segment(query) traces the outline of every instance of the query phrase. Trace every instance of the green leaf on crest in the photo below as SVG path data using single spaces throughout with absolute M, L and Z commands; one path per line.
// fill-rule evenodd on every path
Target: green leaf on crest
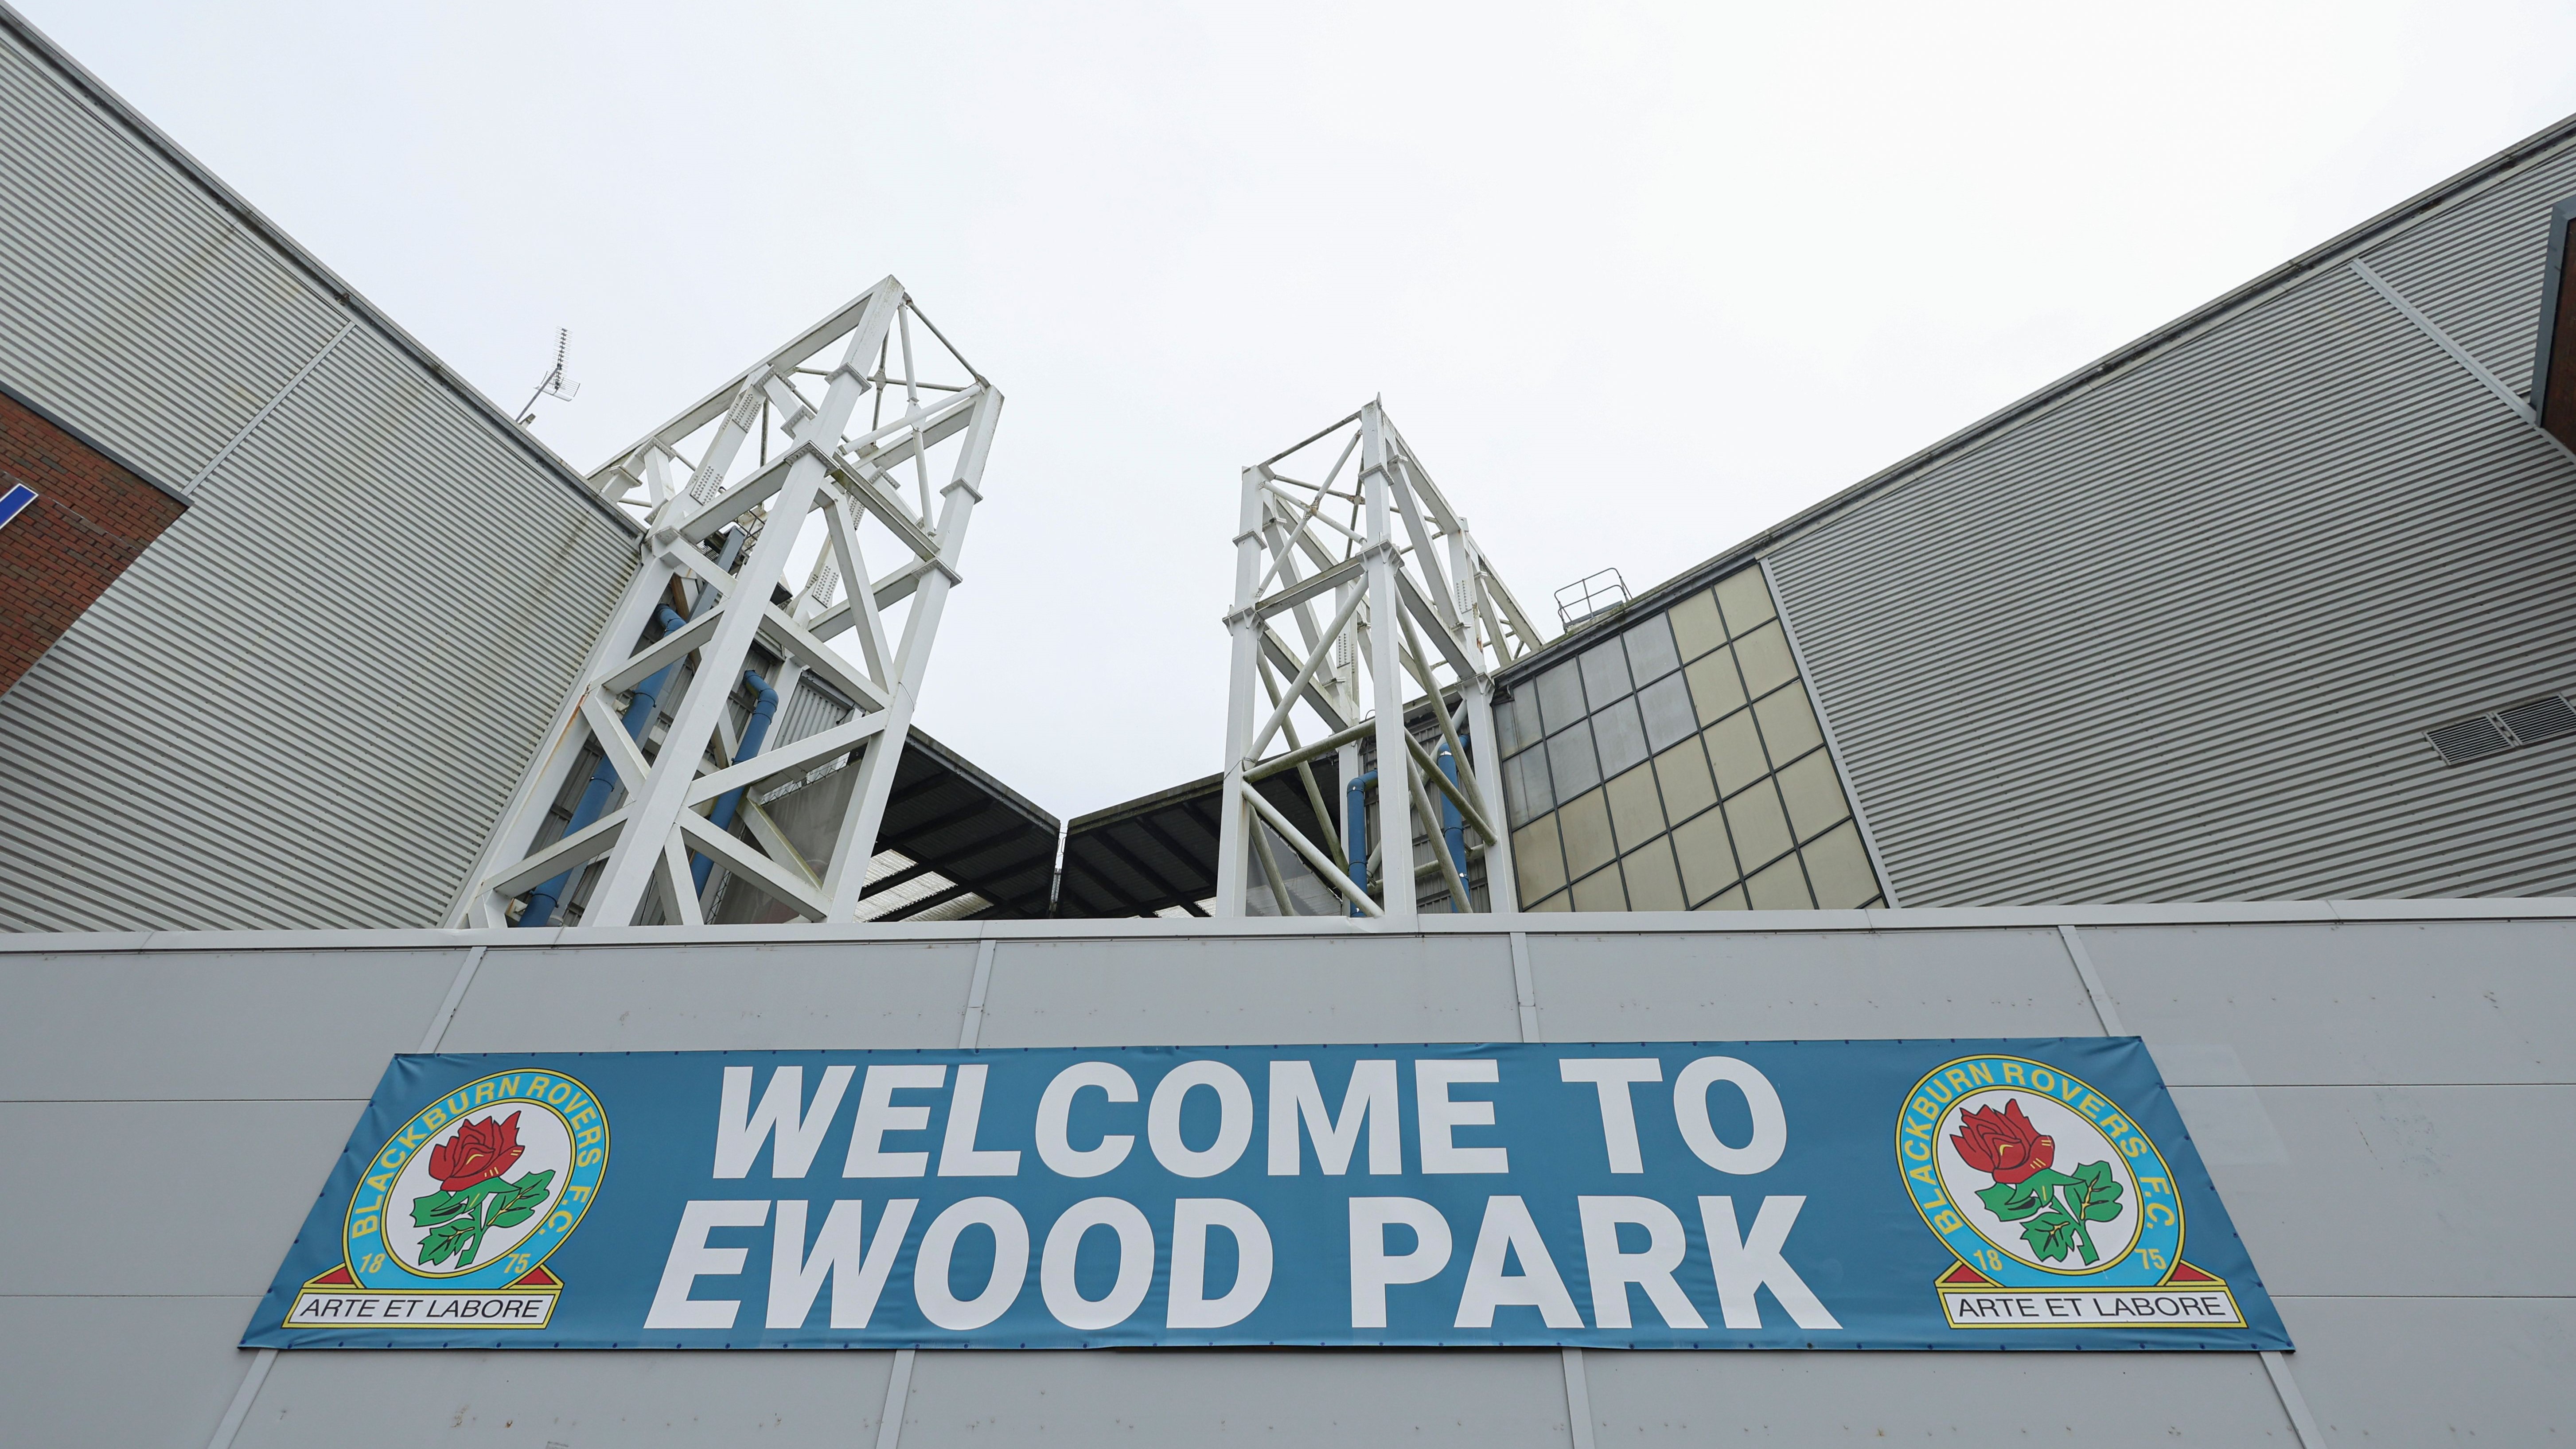
M 2045 1262 L 2059 1261 L 2067 1257 L 2072 1248 L 2075 1220 L 2061 1210 L 2052 1208 L 2024 1225 L 2023 1235 L 2039 1259 Z
M 2068 1193 L 2068 1206 L 2089 1221 L 2109 1221 L 2117 1218 L 2121 1211 L 2119 1200 L 2125 1189 L 2114 1179 L 2112 1167 L 2105 1161 L 2078 1166 L 2072 1180 L 2075 1189 Z
M 468 1219 L 452 1219 L 430 1230 L 422 1245 L 421 1260 L 424 1265 L 435 1266 L 454 1255 L 458 1249 L 472 1234 L 473 1224 Z
M 443 1191 L 419 1197 L 414 1200 L 412 1214 L 415 1225 L 430 1227 L 465 1212 L 471 1207 L 471 1195 L 448 1193 Z
M 2043 1201 L 2038 1191 L 2027 1184 L 2012 1184 L 1999 1183 L 1978 1191 L 1978 1199 L 1999 1219 L 2006 1222 L 2019 1221 L 2038 1212 Z

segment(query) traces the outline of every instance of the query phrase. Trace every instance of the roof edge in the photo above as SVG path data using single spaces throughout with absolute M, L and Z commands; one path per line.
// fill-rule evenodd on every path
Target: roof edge
M 1147 814 L 1212 792 L 1223 784 L 1226 775 L 1221 771 L 1102 808 L 1071 819 L 1066 826 L 1068 836 Z
M 2570 115 L 2412 196 L 1958 430 L 1638 594 L 1614 612 L 1645 615 L 1660 611 L 1679 597 L 1747 565 L 1870 496 L 1978 444 L 2331 264 L 2340 261 L 2528 162 L 2576 141 L 2576 115 Z M 1607 637 L 1616 630 L 1580 627 L 1564 633 L 1497 673 L 1505 684 L 1516 684 L 1573 649 L 1573 641 Z
M 171 485 L 152 472 L 138 465 L 120 451 L 102 442 L 87 430 L 5 380 L 0 380 L 0 395 L 62 433 L 112 465 L 185 507 L 192 506 L 192 500 L 187 493 Z
M 905 749 L 921 748 L 944 767 L 985 791 L 994 798 L 1021 813 L 1033 824 L 1059 832 L 1064 824 L 1061 820 L 962 755 L 916 725 L 906 731 Z
M 307 275 L 308 280 L 372 327 L 503 434 L 630 537 L 642 537 L 642 528 L 615 506 L 600 498 L 571 464 L 517 425 L 514 419 L 305 248 L 11 6 L 0 0 L 0 25 L 86 97 L 206 192 L 215 202 Z

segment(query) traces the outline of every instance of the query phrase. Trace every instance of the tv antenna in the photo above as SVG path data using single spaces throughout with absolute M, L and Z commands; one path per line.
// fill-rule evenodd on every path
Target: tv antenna
M 527 402 L 520 410 L 519 424 L 526 427 L 534 421 L 533 405 L 541 397 L 553 397 L 569 401 L 578 395 L 579 385 L 565 381 L 565 367 L 568 349 L 568 328 L 559 328 L 552 368 L 539 382 Z

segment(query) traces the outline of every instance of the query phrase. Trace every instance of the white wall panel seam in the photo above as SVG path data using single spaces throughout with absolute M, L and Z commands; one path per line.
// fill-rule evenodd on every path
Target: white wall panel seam
M 2358 256 L 2348 261 L 2348 266 L 2403 316 L 2493 395 L 2513 416 L 2527 423 L 2536 421 L 2533 409 L 2464 348 L 2403 296 Z
M 2263 349 L 2239 345 L 2224 332 L 2212 330 L 2066 402 L 2040 426 L 2034 425 L 1946 461 L 1943 470 L 1927 470 L 1906 482 L 1956 490 L 1965 480 L 1980 480 L 1987 494 L 2023 485 L 2022 470 L 2040 458 L 2066 466 L 2064 454 L 2075 431 L 2106 407 L 2135 409 L 2142 394 L 2164 397 L 2183 407 L 2205 409 L 2207 369 L 2270 360 Z M 2405 329 L 2386 319 L 2384 306 L 2370 300 L 2368 314 L 2359 310 L 2369 295 L 2350 271 L 2338 269 L 2309 278 L 2274 300 L 2281 305 L 2334 305 L 2354 321 L 2373 328 L 2383 353 L 2397 367 L 2411 366 Z M 1893 486 L 1839 513 L 1835 528 L 1776 546 L 1770 551 L 1833 552 L 1838 546 L 1832 537 L 1859 512 L 1879 513 L 1905 502 L 1907 489 Z M 2143 439 L 2174 450 L 2177 460 L 2190 457 L 2197 440 L 2161 418 L 2153 428 L 2139 427 Z M 2244 327 L 2278 326 L 2281 320 L 2266 303 L 2230 320 Z
M 357 326 L 357 320 L 353 318 L 331 336 L 304 366 L 283 384 L 183 487 L 183 492 L 192 493 L 229 458 L 312 373 Z
M 2460 200 L 2542 164 L 2576 155 L 2576 117 L 2569 117 L 2394 206 L 2163 327 L 2046 386 L 1714 556 L 1637 599 L 1646 610 L 1657 610 L 1757 554 L 1786 546 L 1838 517 L 1847 508 L 1946 462 L 1963 451 L 2011 434 L 2026 422 L 2145 361 L 2218 330 L 2241 313 L 2289 292 L 2309 277 L 2352 254 L 2382 244 L 2454 211 Z M 1515 670 L 1510 677 L 1515 684 L 1527 675 Z
M 503 439 L 592 510 L 629 535 L 639 534 L 638 525 L 620 510 L 600 499 L 578 472 L 518 426 L 515 421 L 215 175 L 6 4 L 0 2 L 0 23 L 19 49 L 50 70 L 60 85 L 79 96 L 98 117 L 114 124 L 262 242 L 300 274 L 305 286 L 363 318 L 378 335 L 477 414 L 491 435 Z
M 296 320 L 286 354 L 269 352 L 269 387 L 326 334 L 325 304 L 299 287 L 270 259 L 245 248 L 249 236 L 193 193 L 182 195 L 164 185 L 128 139 L 108 137 L 97 129 L 98 115 L 66 94 L 56 76 L 38 77 L 15 49 L 0 45 L 0 98 L 10 102 L 27 145 L 13 148 L 12 209 L 0 222 L 12 239 L 4 257 L 10 265 L 46 264 L 17 294 L 25 327 L 12 354 L 23 371 L 31 359 L 23 344 L 46 336 L 46 309 L 124 303 L 126 312 L 112 328 L 91 324 L 92 340 L 70 351 L 96 357 L 114 340 L 157 336 L 176 323 L 202 329 L 218 317 L 219 280 L 243 296 L 260 295 L 264 306 L 231 309 L 221 323 L 233 336 L 279 339 L 278 324 Z M 137 397 L 156 396 L 162 425 L 145 424 L 124 442 L 139 450 L 154 446 L 163 430 L 185 435 L 222 415 L 212 404 L 229 387 L 245 414 L 257 397 L 233 384 L 236 372 L 257 386 L 261 380 L 239 347 L 232 347 L 229 367 L 188 376 L 189 349 L 161 347 L 110 374 L 91 369 L 55 369 L 45 379 L 90 405 L 115 411 L 115 393 L 99 390 L 108 378 Z M 109 278 L 115 267 L 99 246 L 102 237 L 116 237 L 159 261 L 167 277 L 190 285 L 137 292 L 131 271 L 83 296 L 46 283 L 60 277 Z M 152 202 L 143 214 L 132 209 L 140 201 Z M 46 234 L 49 221 L 62 239 Z
M 25 927 L 389 923 L 431 915 L 450 885 L 425 842 L 478 838 L 489 822 L 484 756 L 535 746 L 554 681 L 578 667 L 583 645 L 536 628 L 537 619 L 605 614 L 631 568 L 623 530 L 536 473 L 446 388 L 283 273 L 253 285 L 228 281 L 226 327 L 174 336 L 173 357 L 261 383 L 228 414 L 197 397 L 184 428 L 143 420 L 128 428 L 189 451 L 170 470 L 205 478 L 197 503 L 0 703 L 0 726 L 38 742 L 59 767 L 0 781 L 0 796 L 48 839 L 28 851 L 41 889 L 0 912 Z M 234 220 L 140 213 L 104 227 L 92 220 L 79 257 L 142 258 L 178 280 L 176 317 L 208 316 L 204 289 L 151 249 L 169 235 L 199 235 L 217 265 L 271 267 Z M 136 198 L 161 197 L 147 171 L 126 162 L 84 168 L 83 187 L 113 219 Z M 24 289 L 79 309 L 125 293 L 106 272 L 64 272 L 59 262 Z M 187 772 L 182 751 L 234 738 L 274 744 L 249 772 Z M 0 254 L 56 256 L 45 229 L 68 235 L 71 213 L 12 212 L 44 245 Z M 158 327 L 146 319 L 62 334 L 57 346 L 96 356 L 100 337 Z M 33 91 L 8 85 L 19 53 L 0 44 L 0 106 L 42 111 Z M 301 632 L 341 667 L 313 672 L 279 644 Z M 427 748 L 384 748 L 386 719 L 404 720 Z M 197 217 L 203 198 L 175 192 L 152 204 Z M 269 324 L 291 314 L 303 339 L 287 352 Z M 26 167 L 80 147 L 12 149 Z M 387 588 L 388 568 L 362 559 L 401 559 L 411 583 Z
M 2127 897 L 2133 891 L 2307 892 L 2359 883 L 2403 895 L 2468 881 L 2549 886 L 2574 865 L 2509 829 L 2576 815 L 2564 771 L 2534 760 L 2511 773 L 2551 781 L 2549 802 L 2519 809 L 2501 774 L 2474 780 L 2437 770 L 2415 743 L 2425 725 L 2526 692 L 2576 685 L 2576 654 L 2537 643 L 2573 635 L 2566 549 L 2546 542 L 2567 485 L 2565 461 L 2509 416 L 2491 422 L 2500 387 L 2444 357 L 2353 268 L 2317 276 L 2058 410 L 2054 420 L 1906 480 L 1762 557 L 1797 628 L 1810 687 L 1834 722 L 1848 784 L 1866 798 L 1886 865 L 1914 903 Z M 2259 829 L 2213 823 L 2202 806 L 2249 787 L 2267 794 Z M 2062 618 L 2018 628 L 2046 569 L 2074 588 L 2048 593 Z M 2106 425 L 2158 444 L 2143 460 L 2094 447 Z M 1945 695 L 2011 713 L 1957 719 Z M 2158 413 L 2152 428 L 2103 416 L 2140 405 Z M 2070 506 L 2117 520 L 2111 529 L 2088 528 Z M 1978 558 L 1909 571 L 1894 560 Z M 2515 619 L 2511 645 L 2499 642 L 2497 617 Z M 2269 335 L 2276 357 L 2239 340 Z

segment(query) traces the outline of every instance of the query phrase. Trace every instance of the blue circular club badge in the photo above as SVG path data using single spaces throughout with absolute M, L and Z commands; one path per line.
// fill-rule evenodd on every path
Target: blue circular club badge
M 586 1085 L 557 1071 L 513 1070 L 464 1084 L 420 1109 L 369 1160 L 344 1212 L 341 1266 L 306 1282 L 285 1322 L 290 1327 L 541 1328 L 549 1320 L 562 1285 L 542 1264 L 575 1228 L 596 1195 L 609 1157 L 609 1132 L 604 1110 Z
M 1928 1072 L 1909 1092 L 1895 1131 L 1898 1166 L 1919 1215 L 1958 1260 L 1935 1284 L 1952 1328 L 2105 1328 L 2242 1326 L 2242 1315 L 2224 1282 L 2184 1261 L 2185 1213 L 2176 1183 L 2156 1143 L 2115 1102 L 2079 1078 L 2040 1061 L 2009 1055 L 1976 1055 L 1948 1061 Z

